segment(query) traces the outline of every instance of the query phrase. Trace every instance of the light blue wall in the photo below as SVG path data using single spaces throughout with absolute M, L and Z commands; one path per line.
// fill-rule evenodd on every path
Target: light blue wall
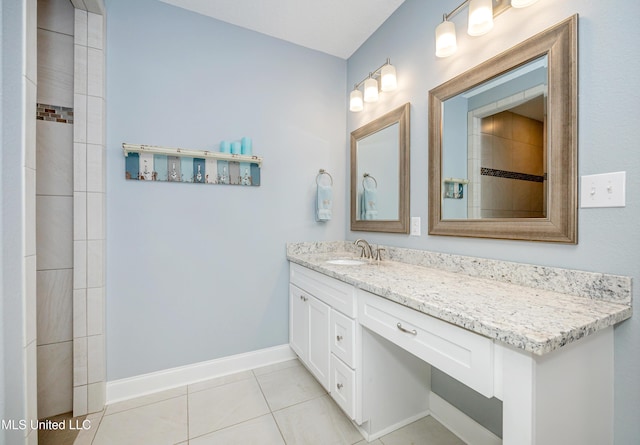
M 442 161 L 442 178 L 459 178 L 468 179 L 468 162 L 467 158 L 468 128 L 467 116 L 468 110 L 468 100 L 462 96 L 458 96 L 445 101 L 442 112 L 445 124 L 442 130 L 442 139 L 443 147 L 446 147 Z M 448 198 L 443 200 L 442 214 L 445 219 L 458 219 L 467 217 L 467 210 L 469 186 L 463 185 L 463 199 L 454 199 Z
M 315 177 L 321 167 L 332 173 L 336 190 L 346 190 L 346 61 L 151 0 L 107 0 L 107 12 L 107 356 L 108 381 L 288 343 L 288 266 L 285 254 L 286 241 L 344 239 L 345 193 L 335 193 L 333 220 L 324 224 L 314 222 Z M 125 161 L 120 147 L 123 142 L 213 150 L 222 139 L 237 140 L 244 136 L 252 136 L 254 154 L 264 157 L 261 187 L 249 187 L 124 181 Z
M 621 445 L 636 443 L 640 434 L 640 319 L 638 284 L 640 280 L 640 237 L 637 232 L 640 216 L 640 158 L 638 151 L 640 132 L 636 110 L 640 101 L 640 54 L 637 43 L 640 39 L 640 29 L 636 22 L 640 12 L 640 4 L 634 0 L 599 2 L 583 0 L 541 0 L 529 8 L 507 11 L 496 19 L 494 30 L 486 36 L 473 38 L 465 34 L 466 17 L 464 13 L 453 19 L 458 29 L 458 52 L 452 57 L 439 60 L 434 55 L 434 30 L 444 14 L 460 4 L 458 0 L 431 2 L 420 0 L 407 0 L 348 61 L 348 85 L 354 84 L 389 57 L 397 68 L 399 88 L 396 92 L 384 95 L 377 104 L 368 104 L 364 113 L 347 115 L 349 132 L 407 101 L 411 101 L 411 214 L 422 218 L 423 235 L 419 238 L 402 235 L 351 232 L 346 221 L 347 239 L 365 236 L 371 242 L 428 250 L 632 276 L 634 280 L 635 315 L 615 328 L 615 443 Z M 570 245 L 430 236 L 426 236 L 427 214 L 428 91 L 436 86 L 529 37 L 575 14 L 579 12 L 579 175 L 626 170 L 627 174 L 627 204 L 625 208 L 601 209 L 579 209 L 579 245 Z

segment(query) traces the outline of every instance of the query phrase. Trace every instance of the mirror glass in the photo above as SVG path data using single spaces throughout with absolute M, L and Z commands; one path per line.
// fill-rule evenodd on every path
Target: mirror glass
M 409 225 L 409 116 L 410 104 L 408 103 L 351 132 L 351 230 L 408 233 Z
M 361 178 L 357 183 L 356 217 L 357 220 L 399 220 L 399 159 L 398 152 L 399 130 L 399 124 L 397 122 L 377 132 L 357 140 L 357 178 Z
M 577 243 L 577 19 L 576 15 L 431 90 L 429 96 L 429 234 Z
M 443 178 L 442 219 L 516 218 L 546 218 L 546 189 L 545 185 L 546 169 L 545 138 L 547 99 L 547 56 L 546 55 L 443 101 L 442 170 Z

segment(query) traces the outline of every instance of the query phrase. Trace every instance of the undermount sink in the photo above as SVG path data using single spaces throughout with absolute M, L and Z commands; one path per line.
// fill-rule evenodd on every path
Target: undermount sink
M 333 259 L 325 261 L 327 262 L 327 263 L 335 265 L 341 265 L 350 266 L 361 265 L 366 264 L 366 261 L 361 260 L 357 259 Z

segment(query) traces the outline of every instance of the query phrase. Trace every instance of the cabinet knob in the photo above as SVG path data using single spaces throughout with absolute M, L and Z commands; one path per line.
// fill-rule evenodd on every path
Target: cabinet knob
M 308 298 L 302 295 L 300 295 L 300 298 L 301 300 L 306 302 L 308 299 Z
M 343 340 L 343 336 L 339 335 L 337 335 L 336 338 L 337 341 L 341 341 Z
M 336 385 L 338 390 L 341 390 L 343 388 L 343 384 L 339 383 L 337 383 L 337 385 Z

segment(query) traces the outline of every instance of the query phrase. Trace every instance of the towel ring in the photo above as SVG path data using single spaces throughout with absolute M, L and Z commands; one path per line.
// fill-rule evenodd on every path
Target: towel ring
M 368 177 L 369 178 L 375 183 L 375 186 L 376 190 L 378 186 L 377 181 L 375 178 L 368 173 L 364 173 L 363 175 L 362 184 L 364 189 L 365 187 L 365 181 Z
M 321 176 L 324 175 L 328 175 L 331 181 L 331 187 L 333 184 L 333 179 L 331 175 L 325 170 L 324 169 L 320 169 L 318 174 L 316 177 L 316 184 L 319 185 L 320 185 L 318 181 Z

